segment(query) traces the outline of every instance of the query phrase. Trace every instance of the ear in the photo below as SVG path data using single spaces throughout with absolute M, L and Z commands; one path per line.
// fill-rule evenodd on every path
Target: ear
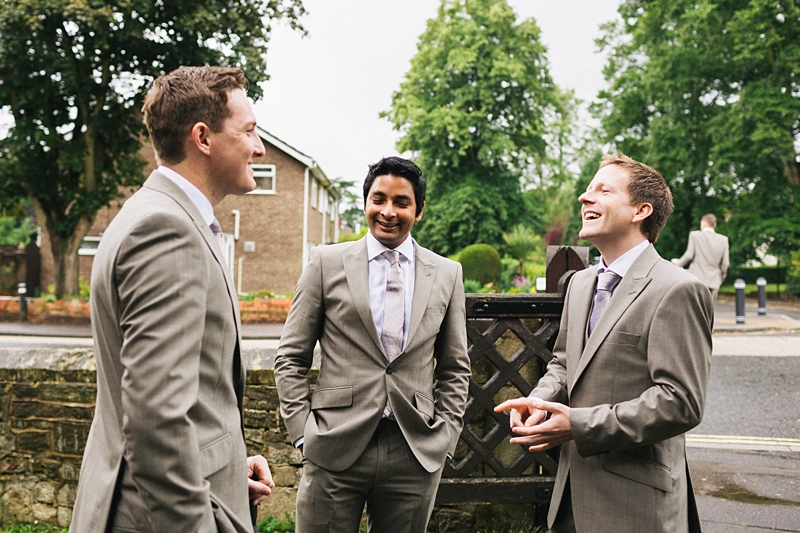
M 653 206 L 649 203 L 641 203 L 636 209 L 633 216 L 632 221 L 635 224 L 643 222 L 647 218 L 653 213 Z
M 422 218 L 424 211 L 425 206 L 425 202 L 423 202 L 422 207 L 419 214 L 415 218 L 415 222 L 419 222 Z
M 210 145 L 209 138 L 211 131 L 209 127 L 204 122 L 198 122 L 193 125 L 190 133 L 192 146 L 201 153 L 205 155 L 210 155 Z

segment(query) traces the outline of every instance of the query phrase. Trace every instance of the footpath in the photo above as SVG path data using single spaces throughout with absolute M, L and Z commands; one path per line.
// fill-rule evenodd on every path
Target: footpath
M 721 297 L 715 306 L 714 356 L 800 356 L 800 304 L 768 301 L 765 315 L 758 315 L 756 300 L 746 300 L 744 324 L 737 323 L 734 298 Z M 774 505 L 755 502 L 750 503 L 698 494 L 697 498 L 703 532 L 708 533 L 737 533 L 800 532 L 800 504 Z M 91 346 L 91 327 L 84 325 L 36 324 L 13 322 L 0 322 L 0 342 L 18 342 L 54 346 L 63 343 Z M 263 361 L 273 360 L 284 324 L 247 324 L 242 326 L 243 349 Z M 726 462 L 727 467 L 745 471 L 747 465 L 737 464 L 740 460 L 750 461 L 754 458 L 735 454 L 735 449 L 761 453 L 757 460 L 767 461 L 770 453 L 778 453 L 784 461 L 794 462 L 800 460 L 800 450 L 793 439 L 763 447 L 766 443 L 741 443 L 738 448 L 731 448 L 729 444 L 722 446 L 731 452 Z M 719 448 L 717 444 L 704 442 L 690 435 L 687 444 L 693 455 L 713 452 L 707 448 Z M 791 502 L 800 501 L 800 482 L 799 478 L 794 486 L 798 493 L 797 498 L 790 498 Z M 789 451 L 776 451 L 776 445 L 782 450 Z

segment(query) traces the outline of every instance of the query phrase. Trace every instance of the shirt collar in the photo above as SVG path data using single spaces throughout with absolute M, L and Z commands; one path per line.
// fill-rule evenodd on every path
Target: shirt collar
M 710 232 L 715 233 L 715 229 L 710 227 L 705 227 L 707 228 L 703 228 L 702 231 Z
M 368 231 L 366 235 L 367 245 L 368 260 L 371 261 L 384 252 L 390 249 L 379 241 Z M 415 257 L 414 252 L 415 253 L 413 239 L 410 234 L 405 241 L 394 249 L 399 252 L 401 256 L 405 257 L 409 262 L 413 263 Z
M 601 257 L 600 265 L 596 272 L 598 275 L 608 270 L 612 271 L 622 277 L 624 277 L 635 261 L 644 251 L 650 244 L 649 240 L 645 239 L 644 241 L 629 250 L 621 256 L 610 265 L 605 266 L 604 262 Z
M 197 209 L 206 225 L 210 225 L 215 218 L 213 207 L 207 197 L 193 184 L 185 178 L 173 170 L 168 167 L 161 165 L 157 170 L 162 174 L 172 181 L 188 196 L 190 200 Z

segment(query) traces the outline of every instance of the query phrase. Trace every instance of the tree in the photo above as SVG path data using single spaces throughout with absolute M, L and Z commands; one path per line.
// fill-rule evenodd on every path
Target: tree
M 556 105 L 555 88 L 550 76 L 539 29 L 532 19 L 517 23 L 516 16 L 504 0 L 442 0 L 436 19 L 430 19 L 400 90 L 393 95 L 391 112 L 383 113 L 403 135 L 397 145 L 399 151 L 411 151 L 424 172 L 429 185 L 425 216 L 415 229 L 415 237 L 440 254 L 451 254 L 472 243 L 484 242 L 499 246 L 504 232 L 514 224 L 529 221 L 522 195 L 522 173 L 534 156 L 544 153 L 545 110 Z
M 603 123 L 607 140 L 621 151 L 649 163 L 662 172 L 673 190 L 676 208 L 658 244 L 664 255 L 678 256 L 682 251 L 689 231 L 696 228 L 703 213 L 715 212 L 723 221 L 719 229 L 730 236 L 733 261 L 756 258 L 761 248 L 785 258 L 800 240 L 800 211 L 793 207 L 800 188 L 800 166 L 797 151 L 800 140 L 800 6 L 795 2 L 757 0 L 626 0 L 620 7 L 621 20 L 606 26 L 606 34 L 599 44 L 612 50 L 605 72 L 612 87 L 600 94 L 600 103 L 595 108 Z
M 0 106 L 10 110 L 15 122 L 7 137 L 0 142 L 0 194 L 10 197 L 28 195 L 49 238 L 56 265 L 55 291 L 58 296 L 78 293 L 78 249 L 98 210 L 121 196 L 120 189 L 141 184 L 143 163 L 137 155 L 144 133 L 139 114 L 144 90 L 155 77 L 185 64 L 212 64 L 243 67 L 250 83 L 250 96 L 257 97 L 262 93 L 257 84 L 267 78 L 264 57 L 272 20 L 285 16 L 297 28 L 298 17 L 304 13 L 301 0 L 214 0 L 210 2 L 130 0 L 122 3 L 99 0 L 5 0 L 0 8 Z

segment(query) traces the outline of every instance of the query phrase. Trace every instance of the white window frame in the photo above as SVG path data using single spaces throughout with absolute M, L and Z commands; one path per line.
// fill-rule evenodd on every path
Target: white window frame
M 276 164 L 252 164 L 255 178 L 264 177 L 272 177 L 272 189 L 257 188 L 247 194 L 258 195 L 272 195 L 276 194 L 276 182 L 277 178 L 276 173 Z
M 95 256 L 97 252 L 97 247 L 101 239 L 101 236 L 85 236 L 82 241 L 81 246 L 78 251 L 78 256 Z M 97 243 L 93 248 L 86 248 L 82 247 L 87 243 Z
M 318 210 L 318 184 L 316 180 L 312 180 L 311 189 L 311 207 Z

